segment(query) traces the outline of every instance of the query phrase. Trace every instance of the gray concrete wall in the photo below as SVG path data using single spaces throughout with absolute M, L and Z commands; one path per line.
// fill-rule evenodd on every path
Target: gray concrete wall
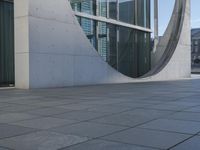
M 178 42 L 175 50 L 174 51 L 172 56 L 166 66 L 157 74 L 151 77 L 154 80 L 175 79 L 186 78 L 190 77 L 191 73 L 191 32 L 190 15 L 191 17 L 190 10 L 190 0 L 186 0 L 184 1 L 186 1 L 186 7 L 183 15 L 184 17 L 183 22 L 181 28 L 180 35 L 180 39 L 179 37 Z M 176 9 L 172 15 L 172 17 L 177 14 L 177 10 Z M 171 24 L 169 24 L 169 28 L 172 29 Z M 184 0 L 183 0 L 178 0 L 183 2 Z M 173 23 L 173 18 L 172 21 Z M 169 32 L 171 31 L 166 31 Z
M 82 30 L 71 8 L 70 3 L 66 0 L 17 0 L 15 3 L 15 78 L 17 88 L 41 88 L 60 87 L 78 85 L 100 84 L 107 83 L 115 83 L 136 82 L 158 80 L 170 80 L 189 76 L 190 72 L 190 61 L 188 62 L 190 55 L 189 50 L 190 40 L 189 31 L 190 33 L 189 14 L 190 11 L 189 6 L 189 0 L 187 0 L 188 6 L 185 20 L 183 30 L 179 44 L 171 60 L 163 70 L 156 75 L 142 79 L 133 79 L 123 75 L 112 68 L 105 62 L 103 60 L 92 46 Z

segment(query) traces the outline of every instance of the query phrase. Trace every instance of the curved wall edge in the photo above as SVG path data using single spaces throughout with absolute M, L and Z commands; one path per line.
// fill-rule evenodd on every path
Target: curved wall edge
M 79 24 L 71 8 L 70 3 L 66 0 L 16 0 L 14 6 L 15 4 L 15 84 L 16 88 L 30 89 L 31 88 L 40 88 L 61 87 L 79 85 L 106 84 L 107 83 L 122 83 L 147 81 L 170 80 L 182 78 L 190 76 L 190 25 L 189 21 L 190 17 L 190 0 L 187 0 L 187 10 L 184 15 L 185 17 L 181 34 L 178 45 L 169 63 L 158 74 L 142 79 L 132 79 L 120 73 L 108 65 L 95 50 L 86 37 Z
M 180 0 L 182 2 L 185 1 L 185 9 L 184 14 L 181 14 L 184 16 L 181 28 L 180 34 L 177 45 L 169 61 L 163 69 L 162 67 L 162 70 L 155 75 L 154 75 L 150 78 L 157 81 L 160 80 L 172 80 L 176 79 L 189 78 L 191 75 L 191 34 L 190 15 L 190 0 Z M 176 1 L 180 1 L 178 0 L 176 0 Z M 176 12 L 177 11 L 173 12 L 176 13 Z M 171 15 L 174 16 L 174 14 Z M 170 23 L 169 26 L 171 26 Z

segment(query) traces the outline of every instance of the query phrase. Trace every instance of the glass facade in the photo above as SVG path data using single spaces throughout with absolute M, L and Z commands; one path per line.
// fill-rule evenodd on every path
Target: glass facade
M 120 23 L 124 23 L 134 25 L 150 29 L 150 0 L 71 0 L 72 9 L 83 14 L 88 14 L 94 16 L 99 16 L 108 19 L 107 23 L 97 19 L 94 20 L 85 18 L 83 16 L 77 16 L 79 22 L 85 32 L 87 37 L 105 61 L 111 66 L 120 72 L 128 76 L 136 78 L 143 75 L 149 71 L 151 66 L 150 62 L 151 42 L 150 33 L 148 32 L 137 30 L 133 28 L 121 25 Z M 117 23 L 111 23 L 113 22 L 108 20 L 111 19 L 117 21 Z
M 12 1 L 6 0 L 0 0 L 0 86 L 7 86 L 13 84 L 14 84 L 14 14 L 13 5 Z

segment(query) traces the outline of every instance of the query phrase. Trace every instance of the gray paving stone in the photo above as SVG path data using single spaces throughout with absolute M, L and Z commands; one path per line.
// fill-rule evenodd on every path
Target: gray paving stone
M 127 102 L 123 102 L 123 101 L 120 103 L 112 105 L 115 106 L 124 106 L 132 108 L 149 108 L 147 107 L 152 106 L 152 104 L 142 103 L 141 102 L 139 103 L 134 101 L 130 102 L 131 101 Z
M 0 145 L 3 146 L 16 150 L 57 150 L 61 148 L 83 142 L 89 140 L 85 137 L 81 137 L 72 135 L 66 135 L 58 133 L 45 131 L 41 131 L 43 132 L 37 132 L 20 136 L 18 136 L 6 139 L 0 140 Z
M 191 138 L 188 140 L 182 143 L 171 149 L 172 150 L 199 150 L 200 148 L 200 137 L 198 136 L 194 136 L 196 137 Z
M 184 102 L 180 100 L 176 101 L 175 101 L 167 103 L 167 104 L 174 105 L 180 105 L 184 106 L 191 107 L 199 105 L 199 103 L 193 102 Z
M 148 107 L 151 108 L 161 110 L 178 111 L 186 109 L 192 106 L 183 105 L 179 104 L 181 105 L 177 104 L 173 104 L 163 103 L 165 104 L 161 104 L 150 106 Z
M 23 127 L 12 125 L 4 124 L 0 124 L 0 139 L 5 138 L 6 138 L 19 135 L 32 132 L 37 131 L 34 129 Z
M 0 150 L 12 150 L 4 147 L 2 147 L 0 146 Z
M 196 96 L 192 96 L 186 97 L 181 99 L 182 102 L 193 102 L 200 103 L 200 95 Z M 193 88 L 193 90 L 194 90 L 194 89 Z
M 108 124 L 120 126 L 126 126 L 133 127 L 139 125 L 148 121 L 152 120 L 152 118 L 145 117 L 139 116 L 135 116 L 127 114 L 114 114 L 116 115 L 111 115 L 106 117 L 98 118 L 100 119 L 95 119 L 91 120 L 91 122 L 95 122 L 100 123 Z
M 156 110 L 144 109 L 140 108 L 142 109 L 136 109 L 131 111 L 127 111 L 123 113 L 117 114 L 112 115 L 103 117 L 101 118 L 92 120 L 92 122 L 106 123 L 107 124 L 119 125 L 133 127 L 141 124 L 151 120 L 162 116 L 165 115 L 172 113 L 171 111 L 164 111 Z
M 185 110 L 183 111 L 190 112 L 195 112 L 200 113 L 200 106 L 195 106 L 197 107 L 193 107 Z
M 66 148 L 61 149 L 64 150 L 155 150 L 155 149 L 144 147 L 137 146 L 133 145 L 120 143 L 107 141 L 101 140 L 92 140 L 94 141 L 90 141 L 83 143 L 73 146 Z
M 56 101 L 51 101 L 36 103 L 30 105 L 35 106 L 37 106 L 42 107 L 40 106 L 45 107 L 49 107 L 62 106 L 69 103 L 67 102 L 69 101 L 62 101 L 54 100 Z M 69 102 L 72 103 L 74 102 Z
M 11 105 L 12 104 L 6 103 L 4 103 L 0 102 L 0 111 L 1 109 L 2 108 L 7 107 Z
M 199 121 L 200 123 L 200 113 L 185 112 L 179 112 L 177 113 L 176 113 L 167 117 L 168 118 L 173 119 L 177 119 L 189 121 Z
M 51 128 L 65 125 L 70 124 L 72 124 L 76 122 L 77 121 L 71 120 L 63 119 L 48 117 L 45 117 L 41 118 L 33 119 L 31 120 L 21 121 L 14 123 L 11 124 L 25 127 L 28 127 L 36 129 L 47 129 Z
M 94 107 L 94 105 L 82 104 L 78 103 L 80 104 L 71 104 L 58 106 L 58 108 L 60 108 L 72 110 L 86 110 L 92 107 Z
M 10 123 L 19 121 L 23 120 L 34 119 L 32 118 L 37 118 L 38 116 L 25 113 L 5 113 L 5 112 L 2 114 L 0 114 L 0 123 Z
M 122 99 L 118 99 L 108 98 L 101 98 L 97 100 L 91 100 L 93 101 L 89 100 L 91 101 L 82 102 L 81 104 L 88 105 L 97 105 L 95 106 L 102 105 L 109 105 L 119 103 L 123 101 Z
M 25 113 L 31 114 L 43 116 L 48 116 L 64 113 L 73 111 L 71 110 L 60 108 L 51 107 L 49 108 L 42 108 L 34 110 L 28 111 Z
M 10 101 L 12 100 L 9 101 L 5 101 L 5 102 L 9 102 L 11 104 L 16 104 L 21 105 L 19 104 L 24 105 L 29 105 L 42 102 L 42 100 L 32 99 L 20 99 L 18 100 L 14 100 Z
M 122 127 L 110 125 L 101 124 L 89 122 L 83 122 L 72 125 L 64 126 L 65 127 L 60 127 L 52 129 L 51 130 L 56 132 L 68 134 L 72 134 L 82 136 L 93 138 L 99 137 L 102 136 L 122 130 L 126 128 L 127 127 Z
M 53 115 L 53 117 L 67 119 L 82 121 L 90 120 L 93 119 L 107 115 L 107 113 L 90 112 L 88 111 L 70 111 L 72 112 L 62 113 L 64 114 Z
M 136 109 L 124 112 L 123 114 L 131 115 L 141 117 L 151 118 L 153 119 L 164 116 L 168 115 L 173 113 L 173 111 L 159 110 L 150 109 L 142 108 L 138 108 Z
M 86 110 L 91 111 L 97 112 L 108 113 L 118 113 L 130 110 L 134 109 L 128 106 L 123 106 L 109 105 L 105 106 L 107 105 L 103 106 L 100 106 L 92 107 Z
M 143 125 L 139 126 L 141 128 L 151 129 L 167 131 L 183 133 L 188 134 L 195 134 L 199 132 L 200 132 L 200 122 L 187 121 L 179 120 L 163 119 L 157 119 L 159 120 L 152 121 Z
M 20 112 L 32 110 L 36 109 L 41 108 L 41 106 L 37 106 L 23 105 L 13 104 L 10 106 L 1 108 L 0 110 L 2 111 L 13 112 Z
M 89 149 L 93 150 L 98 148 L 107 150 L 114 149 L 136 149 L 136 145 L 147 146 L 145 147 L 167 148 L 182 141 L 186 137 L 199 132 L 199 116 L 197 115 L 200 111 L 200 97 L 199 90 L 200 80 L 190 80 L 186 81 L 160 82 L 125 84 L 104 85 L 49 89 L 19 90 L 0 90 L 0 117 L 3 122 L 8 123 L 6 126 L 0 125 L 0 138 L 9 137 L 6 139 L 1 139 L 2 143 L 6 142 L 3 148 L 9 146 L 14 150 L 16 146 L 19 150 L 28 149 L 24 141 L 28 143 L 34 143 L 30 145 L 32 149 L 38 149 L 37 145 L 42 145 L 36 139 L 44 139 L 48 143 L 45 149 L 49 150 L 49 146 L 55 142 L 59 148 L 64 148 Z M 88 138 L 103 138 L 102 136 L 113 134 L 113 138 L 109 139 L 109 141 L 99 140 L 84 142 L 77 145 L 64 145 L 60 146 L 58 141 L 62 141 L 59 135 L 54 137 L 54 134 L 30 136 L 29 132 L 34 133 L 40 129 L 44 129 L 48 131 L 54 130 L 59 133 L 74 134 L 81 136 L 88 136 Z M 155 122 L 150 126 L 152 129 L 139 128 L 139 124 L 148 125 L 150 124 L 145 122 L 160 118 L 168 121 L 163 121 Z M 139 132 L 129 130 L 125 133 L 124 129 L 128 129 L 136 125 Z M 22 123 L 20 126 L 10 125 L 10 121 L 13 123 Z M 176 132 L 188 133 L 188 135 L 181 134 Z M 29 134 L 25 139 L 24 134 Z M 123 136 L 117 136 L 123 132 Z M 54 139 L 45 138 L 49 136 Z M 112 140 L 116 142 L 108 142 Z M 8 115 L 11 111 L 13 113 Z M 55 114 L 56 118 L 53 117 Z M 14 140 L 17 136 L 18 138 Z
M 190 136 L 188 135 L 180 134 L 176 133 L 172 133 L 159 131 L 143 129 L 135 128 L 131 129 L 130 129 L 117 133 L 107 136 L 103 137 L 103 139 L 106 139 L 118 142 L 120 142 L 132 144 L 150 147 L 155 148 L 163 149 L 167 149 L 188 138 Z

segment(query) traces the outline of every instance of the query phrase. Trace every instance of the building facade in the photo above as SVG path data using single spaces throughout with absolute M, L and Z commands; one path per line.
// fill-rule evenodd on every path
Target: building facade
M 188 61 L 190 56 L 189 50 L 190 38 L 186 38 L 190 33 L 189 25 L 190 0 L 176 0 L 172 18 L 164 36 L 159 45 L 158 50 L 164 52 L 155 68 L 151 68 L 151 51 L 150 6 L 150 0 L 56 0 L 18 0 L 13 2 L 12 0 L 0 0 L 1 13 L 0 16 L 0 34 L 1 38 L 0 53 L 0 71 L 0 84 L 3 85 L 15 84 L 16 88 L 35 88 L 60 87 L 78 85 L 113 83 L 136 82 L 145 81 L 168 80 L 186 77 L 190 76 L 190 61 Z M 184 65 L 185 67 L 180 70 L 176 69 Z M 174 74 L 172 76 L 172 69 Z
M 191 50 L 192 60 L 191 58 L 192 62 L 192 66 L 195 67 L 200 67 L 200 29 L 196 28 L 198 29 L 192 29 L 191 34 L 191 38 L 192 42 L 191 40 L 192 45 Z

